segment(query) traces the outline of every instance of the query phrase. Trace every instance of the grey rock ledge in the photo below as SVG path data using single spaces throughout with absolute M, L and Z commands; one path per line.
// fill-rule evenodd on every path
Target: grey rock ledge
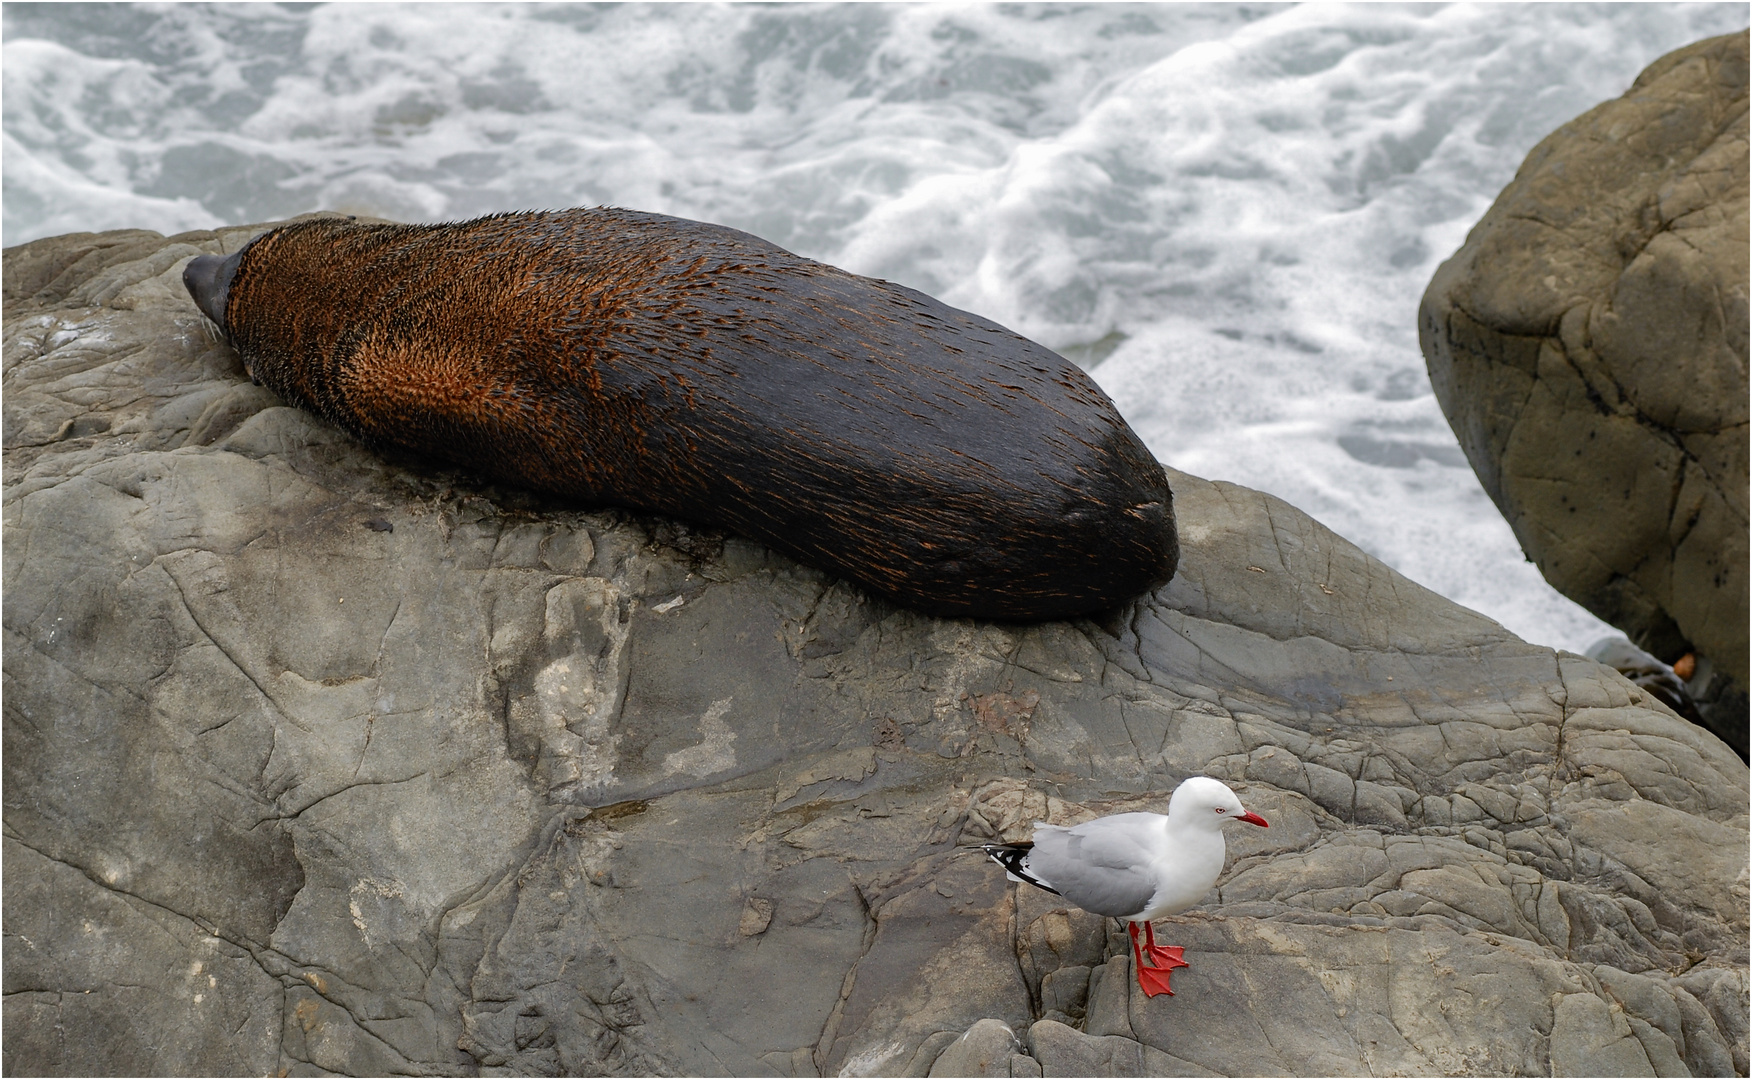
M 1594 662 L 1531 645 L 1414 584 L 1286 504 L 1253 490 L 1173 474 L 1186 549 L 1176 580 L 1109 622 L 1016 626 L 930 620 L 880 603 L 742 541 L 617 512 L 562 506 L 411 462 L 388 462 L 251 385 L 180 289 L 182 260 L 235 249 L 254 228 L 168 237 L 142 232 L 56 237 L 5 252 L 4 399 L 4 1067 L 8 1073 L 893 1074 L 980 1068 L 992 1074 L 1747 1073 L 1747 768 L 1724 746 Z M 1231 862 L 1209 904 L 1161 925 L 1188 956 L 1173 998 L 1141 999 L 1118 928 L 1008 885 L 975 845 L 1051 822 L 1161 804 L 1172 784 L 1197 771 L 1227 779 L 1273 826 L 1231 837 Z

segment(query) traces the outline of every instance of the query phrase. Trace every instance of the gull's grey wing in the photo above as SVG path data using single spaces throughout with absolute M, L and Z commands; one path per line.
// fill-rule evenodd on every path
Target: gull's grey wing
M 1156 815 L 1127 814 L 1068 828 L 1038 825 L 1027 860 L 1028 868 L 1066 899 L 1093 913 L 1122 918 L 1142 913 L 1157 890 L 1157 881 L 1147 868 L 1148 850 L 1142 841 L 1148 822 L 1120 820 L 1129 818 L 1148 819 Z
M 1127 868 L 1150 864 L 1159 852 L 1164 836 L 1164 816 L 1152 813 L 1137 812 L 1111 815 L 1070 827 L 1066 830 L 1079 857 L 1092 863 L 1115 868 Z

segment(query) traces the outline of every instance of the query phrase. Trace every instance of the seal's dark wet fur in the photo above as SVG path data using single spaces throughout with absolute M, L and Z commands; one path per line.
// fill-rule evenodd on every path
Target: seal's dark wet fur
M 228 265 L 191 266 L 190 289 L 220 320 L 253 375 L 289 401 L 316 411 L 367 442 L 441 457 L 500 480 L 594 504 L 616 504 L 725 527 L 927 613 L 1015 620 L 1058 618 L 1111 609 L 1173 575 L 1178 552 L 1167 477 L 1099 388 L 1069 361 L 1002 327 L 908 289 L 812 262 L 738 230 L 646 213 L 601 209 L 499 215 L 454 225 L 404 226 L 315 218 L 266 232 Z

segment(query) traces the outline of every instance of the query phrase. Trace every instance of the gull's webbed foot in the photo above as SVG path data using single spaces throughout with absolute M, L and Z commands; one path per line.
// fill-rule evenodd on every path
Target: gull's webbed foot
M 1174 996 L 1170 984 L 1170 972 L 1176 968 L 1191 966 L 1183 958 L 1184 947 L 1175 946 L 1157 946 L 1154 941 L 1153 924 L 1143 923 L 1148 943 L 1140 947 L 1138 940 L 1137 925 L 1134 921 L 1129 928 L 1134 950 L 1135 966 L 1139 986 L 1148 998 L 1162 994 Z M 1150 967 L 1144 964 L 1146 956 L 1150 962 Z

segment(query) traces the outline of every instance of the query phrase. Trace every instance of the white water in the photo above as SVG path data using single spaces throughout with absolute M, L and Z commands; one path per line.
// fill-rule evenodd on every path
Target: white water
M 1456 6 L 692 6 L 4 6 L 4 243 L 67 232 L 142 226 L 168 233 L 328 208 L 422 222 L 502 210 L 606 203 L 721 222 L 854 271 L 899 281 L 1014 327 L 1088 366 L 1156 453 L 1173 467 L 1279 494 L 1420 582 L 1538 642 L 1579 650 L 1611 630 L 1544 584 L 1471 474 L 1431 394 L 1416 343 L 1415 308 L 1424 286 L 1546 132 L 1626 88 L 1643 66 L 1673 47 L 1747 25 L 1745 4 Z

